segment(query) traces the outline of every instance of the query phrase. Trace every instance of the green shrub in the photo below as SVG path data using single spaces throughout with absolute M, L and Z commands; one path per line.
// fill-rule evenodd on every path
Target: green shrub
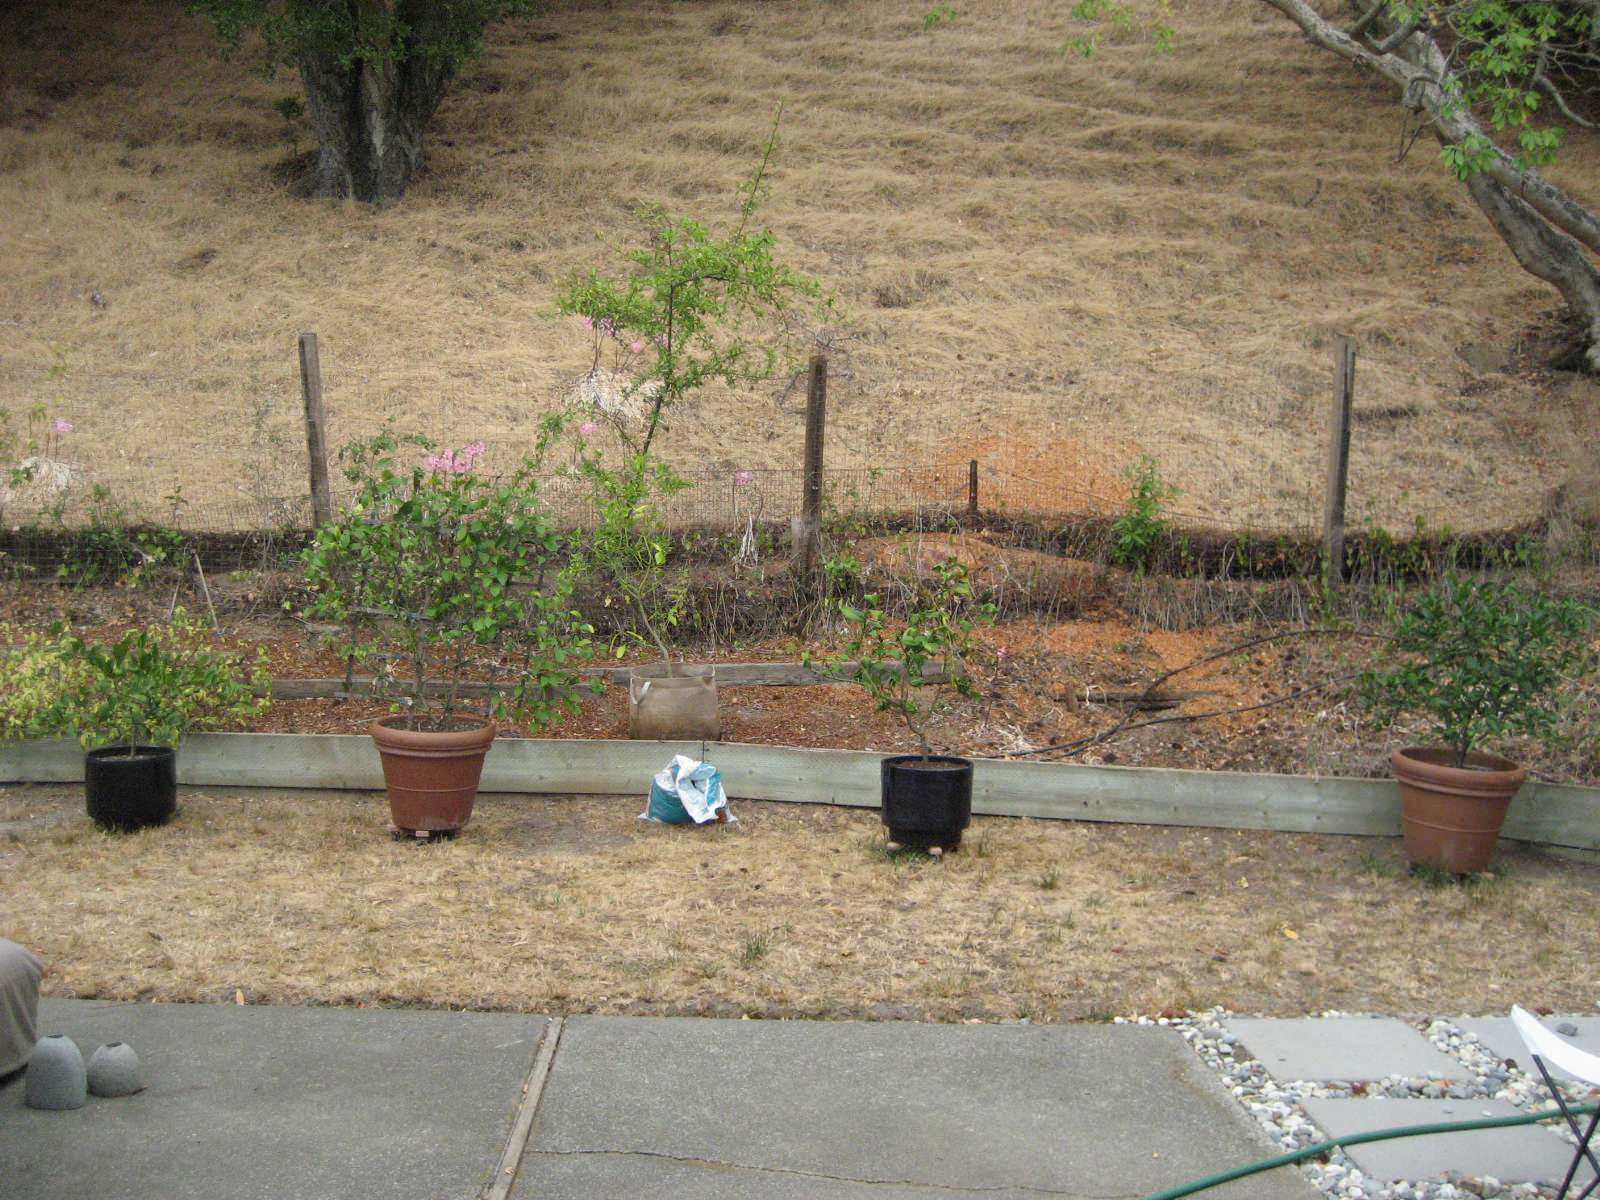
M 10 684 L 0 699 L 0 734 L 7 738 L 74 736 L 84 745 L 152 745 L 175 746 L 186 733 L 237 723 L 258 715 L 268 707 L 266 653 L 262 648 L 252 667 L 241 654 L 218 647 L 213 636 L 178 608 L 169 624 L 131 630 L 112 643 L 91 643 L 66 630 L 25 634 L 0 659 Z
M 1551 730 L 1559 714 L 1550 699 L 1562 680 L 1593 661 L 1588 639 L 1596 613 L 1581 603 L 1514 586 L 1455 577 L 1391 619 L 1391 641 L 1383 663 L 1362 675 L 1360 693 L 1375 717 L 1386 726 L 1405 714 L 1429 720 L 1455 755 L 1455 766 L 1465 766 L 1468 753 L 1488 739 L 1512 735 L 1543 735 Z
M 1110 558 L 1117 564 L 1132 567 L 1146 567 L 1159 542 L 1170 533 L 1171 524 L 1164 514 L 1166 504 L 1178 494 L 1177 488 L 1162 479 L 1155 460 L 1147 455 L 1141 455 L 1138 461 L 1124 471 L 1123 476 L 1130 488 L 1123 514 L 1112 524 Z

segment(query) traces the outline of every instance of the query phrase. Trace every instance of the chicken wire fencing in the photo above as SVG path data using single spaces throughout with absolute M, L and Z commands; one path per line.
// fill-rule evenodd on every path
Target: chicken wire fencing
M 0 458 L 15 468 L 0 478 L 0 523 L 13 535 L 152 527 L 207 534 L 303 534 L 313 521 L 301 379 L 283 366 L 254 373 L 189 364 L 177 370 L 158 355 L 111 372 L 0 360 Z M 1199 428 L 1115 433 L 1089 415 L 1064 413 L 1046 436 L 984 437 L 930 461 L 827 467 L 823 473 L 823 522 L 945 525 L 975 515 L 1045 524 L 1114 519 L 1128 510 L 1129 496 L 1145 464 L 1161 487 L 1160 512 L 1180 532 L 1302 538 L 1321 532 L 1326 433 L 1312 403 L 1258 396 L 1233 401 L 1250 428 L 1225 438 Z M 491 462 L 510 462 L 535 442 L 539 420 L 561 388 L 517 372 L 479 370 L 445 380 L 411 371 L 368 371 L 326 360 L 322 364 L 329 457 L 343 442 L 377 432 L 386 422 L 428 434 L 441 445 L 488 441 Z M 793 466 L 675 466 L 689 486 L 661 504 L 667 527 L 738 533 L 754 526 L 787 526 L 803 512 L 804 474 L 796 447 Z M 561 524 L 579 528 L 594 519 L 581 483 L 554 476 L 545 482 L 545 499 Z M 1362 513 L 1362 484 L 1379 476 L 1358 440 L 1351 457 L 1351 512 Z M 1427 505 L 1413 495 L 1396 528 L 1433 519 Z M 343 483 L 336 458 L 330 464 L 333 505 L 340 503 Z M 851 448 L 834 439 L 828 449 L 843 458 Z

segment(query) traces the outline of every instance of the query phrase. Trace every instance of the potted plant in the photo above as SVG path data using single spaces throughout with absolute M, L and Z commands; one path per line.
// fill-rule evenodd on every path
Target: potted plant
M 394 829 L 423 838 L 456 832 L 470 817 L 483 763 L 500 717 L 542 728 L 577 706 L 583 684 L 574 666 L 589 654 L 591 629 L 571 607 L 573 580 L 565 542 L 539 497 L 539 471 L 556 424 L 547 422 L 535 451 L 506 476 L 492 477 L 479 469 L 483 443 L 438 452 L 426 438 L 387 431 L 345 446 L 340 455 L 353 495 L 336 519 L 320 527 L 304 558 L 311 595 L 306 615 L 339 625 L 346 657 L 373 666 L 379 694 L 394 697 L 397 710 L 369 726 L 383 764 Z M 481 712 L 468 703 L 466 682 L 497 674 L 505 687 L 490 692 Z M 417 458 L 402 464 L 399 455 L 408 448 Z
M 88 814 L 99 826 L 127 832 L 168 821 L 176 810 L 176 751 L 185 733 L 241 722 L 262 712 L 269 703 L 264 648 L 251 669 L 239 653 L 218 648 L 213 637 L 178 608 L 168 624 L 130 630 L 113 643 L 92 643 L 69 632 L 30 636 L 7 653 L 8 690 L 0 712 L 0 727 L 7 736 L 76 736 L 85 748 L 85 789 Z
M 909 846 L 937 855 L 959 849 L 962 832 L 970 822 L 973 763 L 967 758 L 933 754 L 927 730 L 933 717 L 947 707 L 952 696 L 977 695 L 965 665 L 977 651 L 976 627 L 994 621 L 995 605 L 976 601 L 966 569 L 954 556 L 935 566 L 933 580 L 921 589 L 916 607 L 898 628 L 890 626 L 878 594 L 868 594 L 860 607 L 840 600 L 837 610 L 853 631 L 839 658 L 821 664 L 823 674 L 857 683 L 875 700 L 878 710 L 898 713 L 920 745 L 920 753 L 885 757 L 881 769 L 881 817 L 888 830 L 890 850 Z
M 646 234 L 624 274 L 581 273 L 563 280 L 556 293 L 557 313 L 578 318 L 592 339 L 592 361 L 578 394 L 615 428 L 622 454 L 607 461 L 588 440 L 579 440 L 572 472 L 586 484 L 597 519 L 584 553 L 604 584 L 638 620 L 637 639 L 661 652 L 662 666 L 638 669 L 630 680 L 630 735 L 637 737 L 718 737 L 715 670 L 674 664 L 665 636 L 681 615 L 685 589 L 669 570 L 670 542 L 658 502 L 691 485 L 650 456 L 670 409 L 713 381 L 730 387 L 765 381 L 778 370 L 799 314 L 825 321 L 833 307 L 818 281 L 777 261 L 772 231 L 753 226 L 778 146 L 775 123 L 752 177 L 739 186 L 738 221 L 720 234 L 698 221 L 648 204 L 638 212 Z M 597 427 L 588 421 L 578 431 L 586 439 Z
M 1558 717 L 1550 697 L 1560 681 L 1591 658 L 1588 636 L 1595 613 L 1580 603 L 1512 585 L 1452 578 L 1398 614 L 1391 625 L 1392 658 L 1362 675 L 1361 690 L 1372 712 L 1387 726 L 1406 714 L 1419 717 L 1436 730 L 1444 745 L 1395 749 L 1390 761 L 1401 792 L 1406 852 L 1411 863 L 1461 874 L 1487 869 L 1509 804 L 1526 777 L 1526 770 L 1512 761 L 1478 748 L 1491 738 L 1548 733 Z

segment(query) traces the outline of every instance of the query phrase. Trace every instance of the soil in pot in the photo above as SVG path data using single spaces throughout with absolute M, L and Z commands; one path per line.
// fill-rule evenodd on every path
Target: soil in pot
M 1509 804 L 1526 778 L 1526 770 L 1509 760 L 1485 753 L 1469 753 L 1466 767 L 1453 766 L 1454 753 L 1443 748 L 1402 748 L 1391 754 L 1391 766 L 1402 796 L 1402 819 L 1407 857 L 1412 864 L 1462 874 L 1485 871 L 1490 865 Z
M 963 830 L 970 824 L 973 765 L 970 760 L 955 757 L 908 755 L 885 758 L 881 768 L 882 823 L 887 827 L 890 844 L 933 852 L 947 852 L 959 849 Z
M 88 815 L 97 824 L 105 828 L 128 832 L 168 822 L 176 811 L 176 751 L 170 747 L 138 745 L 130 755 L 128 746 L 110 746 L 90 750 L 85 756 L 85 792 Z
M 447 835 L 459 830 L 471 816 L 486 753 L 497 731 L 493 722 L 477 717 L 455 717 L 451 728 L 436 731 L 404 728 L 410 718 L 400 715 L 381 718 L 369 727 L 382 761 L 392 823 L 396 829 L 418 836 Z

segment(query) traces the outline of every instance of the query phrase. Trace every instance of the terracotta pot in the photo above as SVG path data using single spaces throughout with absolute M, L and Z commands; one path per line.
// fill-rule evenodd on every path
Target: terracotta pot
M 485 756 L 497 730 L 492 722 L 478 717 L 455 717 L 458 728 L 438 732 L 404 729 L 407 717 L 400 715 L 378 719 L 369 728 L 381 756 L 392 822 L 397 829 L 410 833 L 454 833 L 470 819 Z
M 881 763 L 881 818 L 894 845 L 941 852 L 959 850 L 962 833 L 970 822 L 973 762 L 957 757 L 905 755 L 886 758 Z
M 1453 767 L 1454 752 L 1440 748 L 1402 748 L 1391 754 L 1392 770 L 1400 788 L 1406 853 L 1410 862 L 1461 874 L 1488 869 L 1509 804 L 1526 778 L 1526 770 L 1509 760 L 1485 753 L 1468 753 L 1466 768 Z

